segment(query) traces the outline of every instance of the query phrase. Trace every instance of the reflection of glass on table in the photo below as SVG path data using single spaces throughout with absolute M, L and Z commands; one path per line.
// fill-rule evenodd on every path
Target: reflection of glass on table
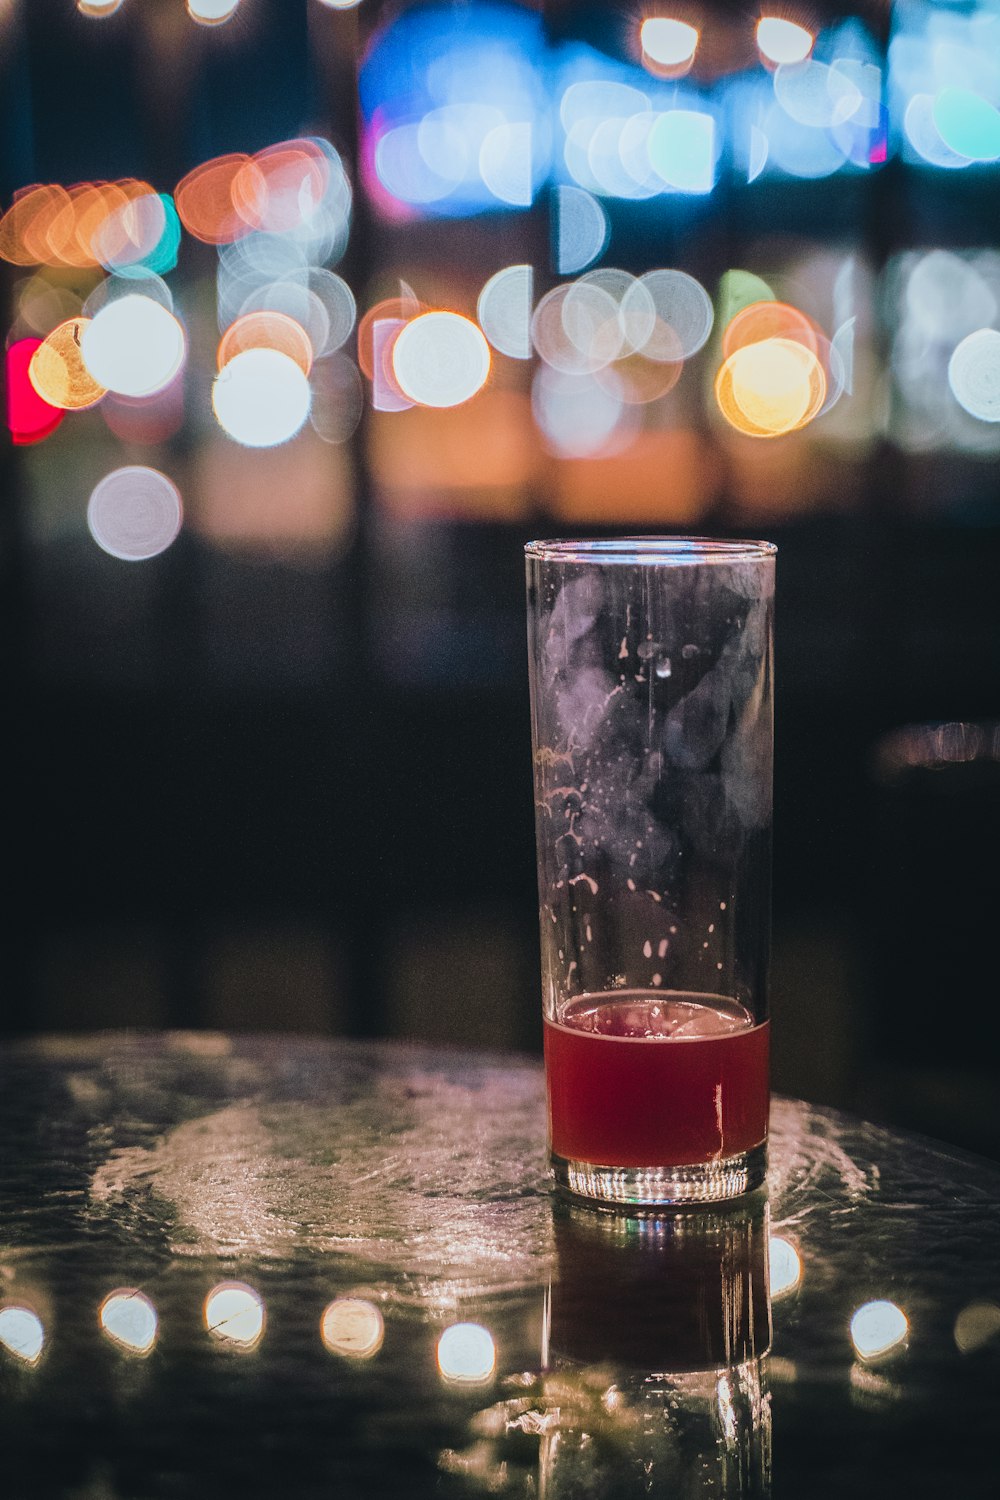
M 769 940 L 772 719 L 771 650 L 774 550 L 769 544 L 674 538 L 534 542 L 527 547 L 528 615 L 546 1062 L 551 1150 L 558 1182 L 585 1197 L 628 1203 L 713 1202 L 749 1191 L 764 1179 L 768 1111 L 768 1036 L 766 980 Z
M 771 1421 L 765 1369 L 771 1327 L 767 1282 L 767 1205 L 757 1193 L 739 1206 L 708 1212 L 621 1217 L 556 1203 L 553 1212 L 557 1275 L 551 1284 L 546 1332 L 548 1365 L 565 1384 L 558 1419 L 544 1435 L 540 1457 L 540 1493 L 550 1498 L 574 1495 L 675 1495 L 698 1491 L 743 1500 L 770 1494 Z

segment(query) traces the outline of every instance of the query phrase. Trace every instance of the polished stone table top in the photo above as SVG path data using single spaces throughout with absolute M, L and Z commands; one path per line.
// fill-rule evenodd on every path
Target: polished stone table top
M 768 1192 L 731 1211 L 643 1217 L 567 1208 L 547 1186 L 542 1071 L 536 1061 L 379 1043 L 183 1034 L 41 1039 L 0 1048 L 0 1459 L 5 1497 L 414 1496 L 754 1495 L 838 1497 L 994 1493 L 1000 1409 L 1000 1167 L 794 1100 L 775 1101 Z

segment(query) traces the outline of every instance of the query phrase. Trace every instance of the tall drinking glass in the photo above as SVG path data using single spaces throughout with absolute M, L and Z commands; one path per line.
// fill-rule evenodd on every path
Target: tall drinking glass
M 526 549 L 530 673 L 549 1141 L 556 1181 L 575 1194 L 611 1203 L 659 1204 L 718 1201 L 748 1193 L 765 1178 L 769 1095 L 767 989 L 770 925 L 773 592 L 775 549 L 770 543 L 642 537 L 531 542 Z

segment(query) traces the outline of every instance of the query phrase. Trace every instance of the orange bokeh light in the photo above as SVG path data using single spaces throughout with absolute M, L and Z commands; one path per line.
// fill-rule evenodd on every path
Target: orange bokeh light
M 385 321 L 398 321 L 402 324 L 427 310 L 412 294 L 396 298 L 383 299 L 372 306 L 359 320 L 357 330 L 358 363 L 367 378 L 373 381 L 375 370 L 374 333 L 375 323 Z
M 217 245 L 231 243 L 247 232 L 247 225 L 236 207 L 234 196 L 234 185 L 240 174 L 252 168 L 251 174 L 259 170 L 252 165 L 252 160 L 246 153 L 234 153 L 215 158 L 196 167 L 179 182 L 174 193 L 174 203 L 179 218 L 185 229 L 196 238 L 208 244 Z
M 309 210 L 320 202 L 329 182 L 329 167 L 325 155 L 316 143 L 304 139 L 277 144 L 260 151 L 237 172 L 232 181 L 232 201 L 237 213 L 249 228 L 275 233 L 288 233 L 298 228 L 309 215 Z
M 727 358 L 740 348 L 769 339 L 783 339 L 798 342 L 814 354 L 818 353 L 823 336 L 811 318 L 799 309 L 789 304 L 775 301 L 760 301 L 747 305 L 731 319 L 722 336 L 722 355 Z
M 223 335 L 218 346 L 217 361 L 219 371 L 236 355 L 250 349 L 265 348 L 277 350 L 292 359 L 308 377 L 312 367 L 314 352 L 308 334 L 296 320 L 286 314 L 269 310 L 249 312 L 236 320 Z

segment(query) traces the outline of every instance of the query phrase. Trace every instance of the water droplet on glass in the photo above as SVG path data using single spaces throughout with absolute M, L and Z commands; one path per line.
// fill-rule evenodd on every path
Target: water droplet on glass
M 689 661 L 698 655 L 699 648 L 694 643 L 686 643 L 682 649 L 682 658 Z
M 664 655 L 658 658 L 655 665 L 655 670 L 656 676 L 660 679 L 665 679 L 670 677 L 672 673 L 672 664 L 669 656 Z

